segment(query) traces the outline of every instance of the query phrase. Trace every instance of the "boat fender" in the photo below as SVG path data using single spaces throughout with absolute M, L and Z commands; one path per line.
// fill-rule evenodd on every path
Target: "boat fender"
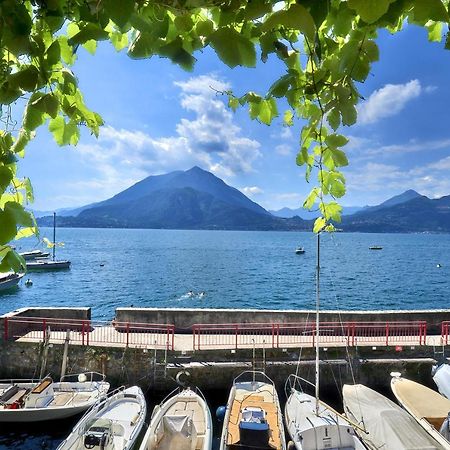
M 442 424 L 440 430 L 439 428 L 439 432 L 445 439 L 450 440 L 450 411 L 447 416 L 447 417 Z
M 289 441 L 287 445 L 287 450 L 295 450 L 296 446 L 295 448 L 295 443 L 293 441 Z
M 30 287 L 34 284 L 33 283 L 31 279 L 27 279 L 25 282 L 25 286 L 28 287 Z
M 178 372 L 175 378 L 178 385 L 184 387 L 188 384 L 190 376 L 190 374 L 188 371 L 184 370 L 179 372 Z
M 223 422 L 225 417 L 226 410 L 226 406 L 219 406 L 216 410 L 216 417 L 218 421 Z

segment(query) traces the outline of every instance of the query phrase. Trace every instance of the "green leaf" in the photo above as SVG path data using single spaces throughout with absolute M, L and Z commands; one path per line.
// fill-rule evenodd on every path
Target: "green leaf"
M 69 45 L 83 44 L 88 41 L 91 40 L 99 41 L 108 39 L 108 34 L 100 25 L 89 23 L 81 27 L 80 26 L 80 31 L 72 36 L 68 41 Z
M 325 141 L 326 145 L 333 149 L 337 149 L 336 148 L 345 146 L 348 142 L 348 140 L 345 136 L 337 134 L 331 134 L 326 137 Z
M 0 166 L 0 196 L 5 191 L 11 182 L 13 178 L 13 174 L 10 169 L 5 166 Z
M 275 81 L 269 89 L 268 94 L 268 95 L 273 96 L 279 98 L 283 97 L 286 93 L 290 85 L 292 78 L 291 74 L 287 74 Z
M 130 19 L 131 15 L 134 11 L 135 4 L 136 4 L 135 0 L 104 0 L 104 6 L 105 10 L 111 19 L 113 21 L 121 28 L 125 26 Z
M 292 4 L 288 10 L 281 10 L 276 12 L 269 16 L 262 26 L 262 31 L 268 31 L 277 28 L 281 26 L 287 28 L 297 30 L 306 36 L 309 40 L 313 41 L 315 36 L 316 29 L 314 21 L 311 15 L 306 8 L 298 4 Z
M 341 102 L 338 106 L 340 110 L 342 118 L 342 123 L 345 125 L 352 125 L 356 122 L 357 118 L 357 112 L 356 108 L 352 102 L 350 101 L 346 101 L 348 102 Z
M 22 272 L 26 270 L 26 264 L 23 258 L 17 253 L 10 248 L 8 250 L 1 260 L 0 267 L 0 272 L 6 272 L 12 270 L 16 272 Z
M 38 80 L 39 72 L 37 68 L 33 65 L 30 65 L 19 71 L 13 74 L 9 78 L 9 82 L 11 87 L 24 90 L 29 92 L 33 92 L 36 88 Z
M 270 2 L 248 1 L 245 10 L 245 19 L 249 20 L 253 20 L 259 18 L 263 16 L 271 11 L 271 6 Z
M 46 94 L 32 102 L 32 106 L 38 110 L 49 115 L 53 118 L 55 118 L 58 112 L 59 108 L 59 104 L 58 100 L 54 94 Z
M 73 48 L 70 44 L 69 46 L 68 40 L 66 36 L 59 36 L 58 39 L 60 46 L 60 51 L 61 57 L 64 62 L 69 65 L 73 65 L 75 62 L 76 58 L 76 54 L 74 54 Z
M 196 25 L 195 29 L 198 36 L 208 37 L 209 35 L 213 33 L 214 29 L 214 25 L 212 21 L 207 19 L 205 20 L 199 21 Z
M 125 33 L 116 32 L 112 32 L 111 34 L 110 32 L 110 40 L 114 47 L 116 51 L 120 51 L 128 45 L 128 35 Z
M 5 205 L 4 212 L 10 215 L 14 219 L 15 223 L 22 226 L 29 227 L 33 226 L 34 224 L 33 218 L 30 212 L 26 211 L 22 205 L 16 202 L 7 202 Z
M 301 166 L 307 163 L 309 158 L 308 150 L 306 147 L 302 147 L 300 151 L 297 155 L 296 160 L 296 164 L 299 166 Z
M 333 130 L 336 131 L 340 125 L 340 114 L 338 108 L 335 107 L 330 110 L 326 117 L 327 121 Z
M 61 57 L 61 51 L 60 44 L 58 40 L 55 40 L 50 46 L 47 50 L 45 55 L 47 64 L 51 67 L 59 62 Z
M 313 230 L 314 233 L 318 233 L 322 231 L 326 224 L 326 222 L 325 218 L 321 217 L 319 217 L 315 220 Z
M 261 105 L 260 112 L 259 111 L 258 119 L 263 123 L 269 126 L 273 119 L 274 118 L 278 116 L 277 104 L 274 98 L 270 98 L 270 99 L 261 101 Z
M 77 125 L 72 121 L 66 123 L 61 115 L 51 120 L 49 124 L 49 131 L 52 132 L 54 138 L 58 145 L 66 145 L 70 144 L 75 146 L 78 141 L 79 137 L 79 131 Z
M 443 24 L 440 22 L 430 22 L 425 25 L 425 27 L 428 31 L 428 40 L 431 42 L 440 42 L 442 39 Z
M 256 53 L 254 45 L 250 40 L 233 29 L 231 28 L 221 28 L 213 33 L 210 37 L 210 46 L 214 49 L 221 60 L 231 68 L 235 67 L 239 65 L 249 67 L 255 67 L 256 63 Z
M 23 125 L 27 130 L 32 131 L 34 130 L 45 122 L 44 112 L 36 107 L 35 104 L 38 100 L 44 96 L 44 94 L 37 92 L 32 95 L 25 109 L 23 121 Z
M 312 189 L 305 201 L 304 200 L 303 207 L 304 209 L 311 210 L 311 209 L 314 205 L 320 192 L 320 189 L 316 187 L 317 188 Z
M 340 167 L 347 166 L 348 164 L 348 160 L 346 154 L 342 150 L 336 149 L 330 149 L 331 151 L 331 156 L 333 160 L 336 167 Z
M 283 123 L 287 126 L 293 126 L 293 118 L 294 116 L 292 110 L 286 110 L 283 117 Z
M 366 22 L 370 24 L 376 21 L 388 11 L 390 3 L 396 0 L 348 0 L 348 4 L 349 8 L 356 10 L 357 14 Z
M 0 245 L 9 243 L 10 241 L 14 239 L 17 230 L 16 225 L 16 221 L 15 223 L 14 217 L 10 212 L 0 209 L 0 222 L 2 225 L 0 228 Z M 8 202 L 7 204 L 12 203 Z
M 93 39 L 87 41 L 82 44 L 83 48 L 84 48 L 92 55 L 94 55 L 96 51 L 97 47 L 97 41 Z
M 179 65 L 186 70 L 190 71 L 193 69 L 196 59 L 189 53 L 183 48 L 183 40 L 179 37 L 165 46 L 159 48 L 158 53 L 161 56 L 167 57 L 171 59 L 171 61 Z
M 179 33 L 186 33 L 193 29 L 194 23 L 190 15 L 183 15 L 175 17 L 174 24 Z
M 413 22 L 416 22 L 420 24 L 424 24 L 430 20 L 436 21 L 440 21 L 449 22 L 449 16 L 446 8 L 441 0 L 413 0 L 413 7 L 410 16 Z
M 239 105 L 239 101 L 236 97 L 232 96 L 229 96 L 228 101 L 228 106 L 234 111 L 236 111 Z
M 337 202 L 330 202 L 328 203 L 321 203 L 320 205 L 320 209 L 322 214 L 327 221 L 329 220 L 333 220 L 337 222 L 341 222 L 342 205 L 341 207 Z

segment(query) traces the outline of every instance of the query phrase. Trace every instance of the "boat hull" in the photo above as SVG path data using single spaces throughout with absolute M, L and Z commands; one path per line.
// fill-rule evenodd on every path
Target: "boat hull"
M 25 274 L 14 274 L 17 275 L 11 278 L 3 280 L 3 282 L 0 278 L 0 291 L 2 291 L 10 289 L 17 287 L 18 284 L 24 275 Z
M 26 263 L 26 267 L 28 271 L 45 271 L 60 270 L 69 269 L 71 264 L 70 261 L 32 261 Z

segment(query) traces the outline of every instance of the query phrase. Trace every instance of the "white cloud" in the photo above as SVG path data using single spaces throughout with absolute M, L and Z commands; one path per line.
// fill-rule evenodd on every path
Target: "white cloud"
M 287 156 L 292 154 L 293 152 L 292 148 L 290 145 L 284 144 L 280 144 L 275 147 L 275 151 L 279 154 L 283 156 Z
M 97 198 L 105 198 L 116 193 L 150 174 L 160 174 L 176 169 L 184 170 L 196 165 L 213 172 L 221 178 L 231 178 L 240 173 L 252 172 L 254 163 L 261 155 L 259 142 L 243 136 L 241 128 L 234 122 L 234 116 L 224 104 L 223 99 L 215 90 L 222 91 L 229 89 L 229 84 L 213 76 L 204 75 L 184 82 L 176 82 L 175 85 L 181 89 L 181 106 L 188 112 L 193 113 L 194 117 L 190 119 L 184 118 L 177 124 L 175 135 L 158 138 L 139 130 L 120 129 L 107 126 L 102 128 L 99 139 L 93 144 L 80 144 L 74 151 L 81 155 L 85 163 L 95 170 L 95 174 L 89 182 L 101 187 L 96 190 Z M 73 186 L 72 192 L 79 190 L 81 198 L 83 186 Z
M 372 93 L 366 102 L 362 103 L 360 107 L 358 116 L 360 124 L 367 124 L 374 123 L 383 118 L 394 116 L 404 109 L 407 103 L 420 95 L 423 89 L 418 79 L 414 79 L 404 84 L 388 84 Z
M 254 186 L 251 186 L 247 187 L 239 188 L 241 189 L 239 190 L 247 196 L 259 195 L 264 193 L 264 192 L 260 187 Z

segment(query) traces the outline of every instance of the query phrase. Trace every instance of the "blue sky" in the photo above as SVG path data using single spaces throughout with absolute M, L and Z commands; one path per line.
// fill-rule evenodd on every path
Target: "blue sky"
M 263 95 L 272 83 L 285 71 L 275 57 L 253 69 L 228 69 L 209 48 L 197 56 L 198 61 L 193 72 L 187 73 L 166 59 L 132 60 L 124 53 L 116 53 L 110 44 L 102 43 L 94 57 L 81 48 L 74 68 L 87 104 L 103 116 L 105 123 L 98 141 L 85 132 L 76 147 L 57 147 L 45 127 L 41 127 L 20 164 L 20 174 L 31 178 L 35 192 L 34 209 L 45 210 L 79 206 L 108 198 L 147 176 L 187 169 L 196 165 L 214 173 L 267 209 L 299 208 L 311 187 L 304 179 L 304 169 L 296 166 L 295 159 L 301 122 L 287 130 L 278 119 L 269 127 L 250 120 L 246 110 L 230 111 L 226 106 L 226 98 L 215 93 L 210 86 L 218 90 L 232 89 L 238 96 L 252 89 Z M 360 104 L 358 124 L 341 131 L 351 138 L 346 148 L 351 165 L 345 169 L 348 193 L 342 200 L 342 205 L 357 206 L 377 204 L 408 189 L 413 189 L 432 198 L 450 194 L 450 132 L 448 108 L 450 101 L 450 52 L 443 49 L 443 44 L 429 43 L 424 30 L 411 26 L 394 36 L 382 32 L 379 38 L 380 58 L 360 91 L 366 100 Z M 281 117 L 285 108 L 280 105 Z

